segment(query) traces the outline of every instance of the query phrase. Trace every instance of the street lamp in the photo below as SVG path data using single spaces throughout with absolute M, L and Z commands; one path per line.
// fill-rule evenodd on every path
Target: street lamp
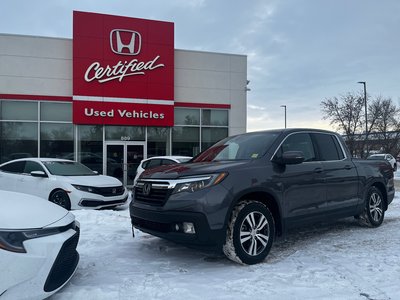
M 284 116 L 285 120 L 284 118 L 285 122 L 285 128 L 287 128 L 287 112 L 286 114 L 287 109 L 286 105 L 282 105 L 279 107 L 283 107 L 284 109 Z
M 365 139 L 367 154 L 368 152 L 368 137 L 367 133 L 368 133 L 367 114 L 367 99 L 366 86 L 366 82 L 364 81 L 360 81 L 357 83 L 363 84 L 364 92 L 364 96 L 365 114 Z

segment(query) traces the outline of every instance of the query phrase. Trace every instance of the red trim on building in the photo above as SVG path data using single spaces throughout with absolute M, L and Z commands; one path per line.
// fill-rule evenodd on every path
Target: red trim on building
M 55 101 L 72 102 L 74 97 L 70 96 L 51 96 L 39 95 L 17 94 L 0 94 L 0 100 L 25 100 L 48 101 Z M 219 104 L 201 103 L 179 102 L 175 102 L 174 105 L 176 107 L 199 108 L 208 108 L 231 109 L 231 104 Z
M 230 109 L 232 105 L 228 104 L 218 104 L 202 103 L 198 103 L 180 102 L 176 102 L 174 103 L 175 107 L 179 107 L 198 108 L 215 108 L 226 109 Z
M 35 95 L 15 94 L 0 94 L 0 99 L 5 100 L 28 100 L 47 101 L 61 101 L 72 102 L 73 100 L 72 96 L 55 96 Z

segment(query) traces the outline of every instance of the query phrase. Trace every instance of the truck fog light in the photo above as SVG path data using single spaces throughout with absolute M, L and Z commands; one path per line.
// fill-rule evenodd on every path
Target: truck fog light
M 195 228 L 193 223 L 189 222 L 183 222 L 183 232 L 189 234 L 195 234 Z

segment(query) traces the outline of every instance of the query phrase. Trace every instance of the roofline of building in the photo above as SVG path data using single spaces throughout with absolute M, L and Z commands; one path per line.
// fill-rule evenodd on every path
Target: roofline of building
M 72 41 L 74 39 L 70 38 L 58 37 L 44 36 L 36 35 L 16 34 L 4 33 L 0 33 L 0 36 L 20 37 L 33 38 L 34 38 L 55 39 Z M 218 52 L 202 50 L 194 50 L 180 49 L 174 48 L 174 50 L 179 51 L 191 52 L 196 53 L 204 53 L 220 55 L 226 55 L 243 57 L 247 57 L 247 55 L 243 54 L 226 53 L 222 52 Z

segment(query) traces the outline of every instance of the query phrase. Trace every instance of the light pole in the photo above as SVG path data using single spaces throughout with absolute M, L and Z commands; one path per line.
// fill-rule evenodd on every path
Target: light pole
M 368 132 L 367 115 L 367 99 L 366 86 L 366 82 L 364 81 L 360 81 L 357 83 L 363 84 L 364 92 L 364 96 L 365 114 L 365 137 L 366 151 L 368 155 Z
M 285 128 L 287 128 L 287 109 L 286 105 L 282 105 L 279 107 L 283 107 L 284 109 L 284 116 L 285 124 Z

